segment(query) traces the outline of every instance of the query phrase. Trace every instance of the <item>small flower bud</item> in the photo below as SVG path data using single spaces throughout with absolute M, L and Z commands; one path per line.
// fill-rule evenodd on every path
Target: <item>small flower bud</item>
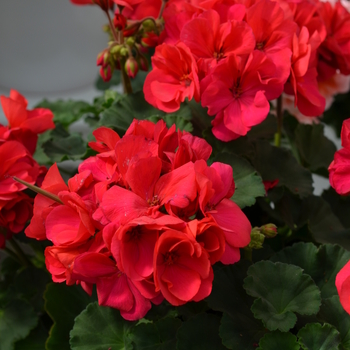
M 103 80 L 107 82 L 108 81 L 111 79 L 113 71 L 112 70 L 111 66 L 109 65 L 105 67 L 102 66 L 100 69 L 100 74 Z
M 126 40 L 126 44 L 131 47 L 134 45 L 135 41 L 134 37 L 128 37 Z
M 125 16 L 119 13 L 115 13 L 115 17 L 114 17 L 113 21 L 115 28 L 119 30 L 120 31 L 125 29 L 127 22 Z
M 272 224 L 267 224 L 260 227 L 260 232 L 265 236 L 268 238 L 272 238 L 276 236 L 278 232 L 277 233 L 277 229 L 276 225 Z
M 155 28 L 155 24 L 153 20 L 149 19 L 148 19 L 144 21 L 143 20 L 142 25 L 146 32 L 149 32 L 154 30 Z
M 120 45 L 114 45 L 110 50 L 111 53 L 114 54 L 118 54 L 121 50 L 122 46 Z
M 262 233 L 261 235 L 259 228 L 255 227 L 254 227 L 251 232 L 251 241 L 248 246 L 249 248 L 254 249 L 259 249 L 263 248 L 263 245 L 265 237 Z
M 129 53 L 128 49 L 126 47 L 122 47 L 120 50 L 120 55 L 123 56 L 127 56 Z
M 137 74 L 138 70 L 138 66 L 137 62 L 134 57 L 129 57 L 126 62 L 125 65 L 125 70 L 128 76 L 134 78 Z
M 145 47 L 155 47 L 157 46 L 159 42 L 159 38 L 156 34 L 152 32 L 147 32 L 149 33 L 145 33 L 141 40 L 141 45 Z

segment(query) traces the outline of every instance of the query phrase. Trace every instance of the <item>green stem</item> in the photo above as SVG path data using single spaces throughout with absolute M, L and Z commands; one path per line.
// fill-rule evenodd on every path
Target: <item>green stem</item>
M 110 28 L 115 41 L 119 44 L 121 44 L 121 42 L 119 42 L 118 36 L 117 34 L 113 23 L 108 10 L 104 12 L 106 13 L 108 19 Z
M 18 258 L 24 266 L 31 266 L 32 264 L 31 262 L 23 251 L 19 244 L 12 238 L 9 240 L 8 241 L 9 243 L 12 247 Z
M 282 100 L 282 95 L 278 97 L 277 102 L 276 112 L 277 116 L 277 131 L 275 135 L 275 146 L 280 147 L 281 145 L 282 130 L 283 124 L 283 119 Z

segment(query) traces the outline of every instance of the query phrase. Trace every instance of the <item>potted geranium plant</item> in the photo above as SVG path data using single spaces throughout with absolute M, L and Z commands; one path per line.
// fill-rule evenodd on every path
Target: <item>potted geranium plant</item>
M 96 58 L 101 73 L 96 85 L 102 92 L 91 104 L 80 101 L 44 101 L 29 111 L 25 97 L 15 90 L 0 99 L 8 124 L 0 127 L 0 246 L 7 255 L 0 269 L 0 349 L 208 349 L 313 350 L 350 349 L 350 255 L 349 186 L 350 162 L 350 109 L 348 103 L 350 79 L 350 13 L 342 2 L 247 0 L 70 0 L 75 5 L 92 5 L 106 14 L 108 45 Z M 328 178 L 332 187 L 318 196 L 313 193 L 313 174 Z M 343 149 L 336 151 L 335 145 L 323 133 L 325 124 L 331 125 L 341 136 Z M 70 124 L 82 120 L 91 129 L 87 138 L 70 131 Z M 65 159 L 80 160 L 77 168 L 63 170 L 60 163 Z

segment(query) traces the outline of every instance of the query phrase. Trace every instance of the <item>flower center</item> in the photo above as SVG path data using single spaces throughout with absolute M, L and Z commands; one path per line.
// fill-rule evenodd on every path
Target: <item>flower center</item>
M 232 92 L 235 98 L 239 97 L 242 94 L 243 90 L 241 86 L 240 85 L 240 77 L 238 77 L 236 81 L 233 85 L 232 90 Z
M 192 81 L 191 80 L 189 76 L 189 74 L 184 74 L 180 79 L 180 83 L 186 87 L 189 87 L 190 86 Z
M 258 50 L 262 50 L 264 47 L 264 43 L 262 42 L 260 42 L 256 44 L 256 49 Z
M 152 200 L 147 200 L 147 203 L 151 206 L 156 206 L 160 204 L 160 201 L 158 196 L 156 195 L 154 196 L 153 196 Z
M 168 252 L 163 255 L 164 263 L 166 265 L 173 265 L 176 261 L 178 259 L 178 255 L 176 253 L 172 252 Z
M 224 53 L 222 52 L 214 52 L 214 58 L 218 60 L 219 60 L 223 58 L 224 58 Z

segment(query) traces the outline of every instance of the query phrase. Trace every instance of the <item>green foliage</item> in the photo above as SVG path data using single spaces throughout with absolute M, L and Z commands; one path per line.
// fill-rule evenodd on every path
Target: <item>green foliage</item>
M 339 301 L 339 297 L 336 295 L 323 300 L 318 317 L 319 319 L 332 325 L 338 330 L 340 334 L 341 341 L 340 350 L 350 350 L 350 315 L 345 312 L 341 305 Z
M 67 286 L 63 284 L 56 284 L 50 283 L 47 288 L 44 295 L 45 303 L 45 309 L 54 322 L 54 323 L 50 331 L 50 336 L 47 341 L 46 345 L 48 350 L 59 350 L 70 349 L 69 340 L 69 333 L 73 327 L 75 317 L 79 315 L 81 311 L 85 309 L 86 305 L 92 300 L 90 296 L 84 292 L 80 286 Z
M 97 350 L 105 350 L 110 348 L 114 350 L 133 350 L 132 341 L 129 336 L 133 322 L 128 322 L 121 317 L 119 311 L 114 309 L 100 306 L 96 302 L 90 304 L 75 320 L 74 326 L 70 334 L 70 344 L 72 350 L 88 350 L 92 349 Z
M 242 208 L 255 204 L 255 198 L 261 196 L 265 196 L 265 189 L 261 177 L 257 174 L 256 170 L 252 167 L 248 161 L 241 157 L 239 157 L 233 154 L 225 153 L 220 153 L 215 157 L 214 161 L 225 163 L 231 165 L 233 172 L 233 176 L 235 183 L 235 192 L 231 199 Z
M 273 261 L 296 265 L 302 268 L 306 274 L 310 275 L 320 289 L 322 298 L 327 298 L 337 294 L 335 283 L 336 276 L 339 271 L 350 259 L 350 252 L 337 245 L 329 245 L 331 244 L 321 245 L 318 249 L 314 244 L 310 243 L 299 242 L 290 247 L 288 247 L 279 252 L 270 259 Z
M 285 332 L 294 327 L 297 319 L 296 313 L 303 315 L 311 315 L 317 313 L 321 303 L 320 292 L 311 277 L 303 273 L 302 269 L 296 266 L 282 263 L 273 263 L 269 261 L 260 261 L 249 268 L 247 272 L 248 276 L 244 281 L 244 287 L 247 293 L 252 296 L 257 298 L 254 302 L 252 308 L 255 317 L 262 320 L 265 326 L 270 330 L 280 330 Z
M 23 300 L 19 299 L 14 299 L 4 306 L 6 307 L 0 308 L 0 350 L 10 350 L 14 349 L 14 344 L 17 340 L 24 339 L 28 335 L 31 330 L 35 328 L 38 322 L 38 317 L 35 312 L 32 306 L 27 302 Z
M 298 332 L 298 341 L 301 346 L 303 350 L 339 350 L 340 339 L 339 332 L 335 328 L 328 324 L 322 325 L 318 323 L 311 323 L 308 324 Z
M 205 350 L 210 350 L 214 349 L 219 350 L 226 349 L 226 347 L 222 345 L 222 343 L 218 333 L 219 329 L 220 322 L 220 318 L 214 315 L 203 313 L 205 314 L 199 314 L 187 321 L 182 324 L 178 330 L 177 335 L 178 340 L 176 349 L 179 350 L 198 349 Z
M 282 350 L 280 349 L 287 350 L 299 350 L 300 348 L 299 344 L 298 344 L 296 336 L 290 333 L 283 333 L 279 331 L 275 331 L 267 334 L 260 340 L 258 350 Z

